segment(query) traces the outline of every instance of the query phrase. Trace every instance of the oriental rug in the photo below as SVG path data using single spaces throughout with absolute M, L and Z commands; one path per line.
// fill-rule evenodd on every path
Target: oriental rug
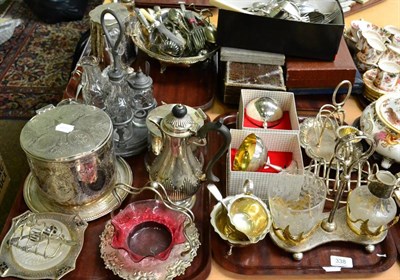
M 35 115 L 35 111 L 48 104 L 57 104 L 61 99 L 69 79 L 76 46 L 83 33 L 89 29 L 89 23 L 88 12 L 98 4 L 101 4 L 101 0 L 90 0 L 87 9 L 86 16 L 80 21 L 63 22 L 52 24 L 46 24 L 36 17 L 22 0 L 11 0 L 4 3 L 0 8 L 0 16 L 18 19 L 22 22 L 15 30 L 11 39 L 0 45 L 0 118 L 27 119 Z

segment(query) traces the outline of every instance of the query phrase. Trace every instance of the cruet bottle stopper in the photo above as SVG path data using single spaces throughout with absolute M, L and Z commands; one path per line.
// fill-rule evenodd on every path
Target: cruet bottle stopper
M 353 232 L 359 235 L 366 235 L 370 237 L 374 237 L 378 236 L 398 221 L 398 217 L 396 217 L 397 207 L 392 194 L 397 184 L 397 179 L 391 172 L 378 170 L 376 173 L 369 176 L 367 185 L 362 185 L 354 189 L 349 195 L 347 205 L 347 223 Z
M 146 74 L 139 68 L 137 72 L 133 74 L 128 77 L 128 84 L 131 89 L 129 95 L 130 100 L 130 104 L 134 112 L 134 121 L 135 125 L 141 126 L 145 126 L 145 121 L 148 114 L 151 110 L 155 108 L 157 103 L 153 96 L 153 82 L 152 78 L 148 75 L 149 69 L 149 64 L 150 63 L 146 62 Z

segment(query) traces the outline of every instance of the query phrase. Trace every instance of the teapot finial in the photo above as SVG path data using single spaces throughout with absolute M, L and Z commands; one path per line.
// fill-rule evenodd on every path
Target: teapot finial
M 185 106 L 181 104 L 178 104 L 173 107 L 172 112 L 173 116 L 175 116 L 177 118 L 182 118 L 187 115 L 187 110 L 186 106 Z

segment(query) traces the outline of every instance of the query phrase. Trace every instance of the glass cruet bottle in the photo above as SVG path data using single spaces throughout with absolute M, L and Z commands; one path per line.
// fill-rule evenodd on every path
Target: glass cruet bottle
M 105 104 L 105 110 L 111 118 L 115 130 L 114 139 L 116 143 L 116 148 L 118 151 L 118 147 L 123 148 L 124 144 L 133 136 L 133 125 L 132 121 L 133 117 L 133 112 L 126 97 L 126 94 L 128 90 L 128 86 L 123 76 L 119 77 L 114 76 L 112 70 L 108 69 L 109 81 L 105 85 L 103 89 L 105 93 L 106 97 Z
M 353 232 L 359 235 L 378 236 L 385 231 L 399 219 L 396 216 L 397 206 L 392 194 L 397 183 L 396 177 L 388 171 L 384 171 L 380 170 L 368 177 L 368 184 L 359 186 L 350 192 L 347 202 L 347 223 Z
M 95 106 L 103 110 L 105 106 L 104 102 L 105 100 L 105 96 L 102 90 L 103 86 L 105 85 L 105 81 L 100 69 L 99 62 L 97 58 L 93 56 L 85 56 L 80 59 L 79 65 L 82 67 L 82 76 L 81 80 L 82 92 L 82 97 L 85 103 L 86 104 Z
M 134 112 L 134 123 L 139 126 L 145 126 L 145 120 L 149 112 L 156 107 L 157 103 L 153 95 L 153 82 L 152 78 L 148 75 L 149 69 L 149 64 L 150 63 L 146 62 L 146 74 L 139 68 L 137 72 L 133 74 L 128 77 L 128 84 L 130 88 L 129 99 L 130 99 L 130 103 Z

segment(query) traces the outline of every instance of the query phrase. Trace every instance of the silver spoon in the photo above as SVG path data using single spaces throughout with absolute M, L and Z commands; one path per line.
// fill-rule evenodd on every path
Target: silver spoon
M 221 203 L 221 204 L 226 210 L 228 213 L 228 208 L 224 201 L 221 193 L 215 184 L 208 184 L 207 187 L 210 192 L 215 198 L 217 201 Z

